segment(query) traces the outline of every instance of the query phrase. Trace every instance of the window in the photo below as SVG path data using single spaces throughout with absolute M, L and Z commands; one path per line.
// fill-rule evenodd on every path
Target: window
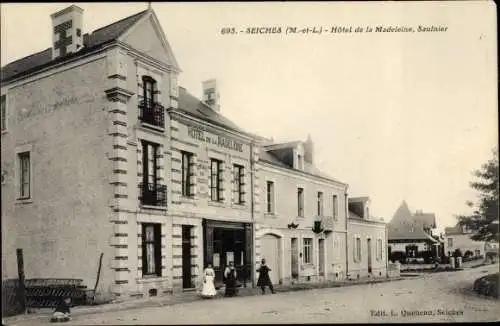
M 353 248 L 354 252 L 354 261 L 356 262 L 360 262 L 361 260 L 361 241 L 360 237 L 355 237 L 354 240 L 354 244 Z
M 166 188 L 164 185 L 160 185 L 158 181 L 159 177 L 158 175 L 159 145 L 154 143 L 142 140 L 142 165 L 143 171 L 142 169 L 143 180 L 140 200 L 142 204 L 157 206 L 166 206 Z
M 6 130 L 7 124 L 7 110 L 6 95 L 2 95 L 0 98 L 1 116 L 1 131 L 2 131 Z
M 382 239 L 378 238 L 380 239 L 377 239 L 377 258 L 378 260 L 382 260 L 383 250 L 383 246 Z
M 300 170 L 304 169 L 303 168 L 302 160 L 302 156 L 299 154 L 298 153 L 297 159 L 298 163 L 297 161 L 297 168 Z
M 337 195 L 333 195 L 333 203 L 332 201 L 333 214 L 334 220 L 338 220 L 338 199 Z
M 222 192 L 223 194 L 222 183 L 222 161 L 214 159 L 211 159 L 211 197 L 212 201 L 222 201 L 223 199 Z
M 266 195 L 267 201 L 267 213 L 273 214 L 274 212 L 274 183 L 271 181 L 267 181 L 267 197 Z
M 298 211 L 298 215 L 299 217 L 303 217 L 304 215 L 304 192 L 303 188 L 298 188 L 297 193 Z
M 304 260 L 304 263 L 307 264 L 311 264 L 312 262 L 312 239 L 310 238 L 304 238 L 303 241 Z
M 159 92 L 157 89 L 157 83 L 152 77 L 148 76 L 143 76 L 142 79 L 142 94 L 139 95 L 139 118 L 142 122 L 153 126 L 158 127 L 164 128 L 165 111 L 162 105 L 159 104 L 157 96 Z
M 234 188 L 233 192 L 234 196 L 234 202 L 238 204 L 243 204 L 244 202 L 244 167 L 239 165 L 234 165 L 233 168 L 233 184 Z
M 319 216 L 323 216 L 323 192 L 318 192 L 317 195 L 317 215 Z
M 481 255 L 481 251 L 476 249 L 475 252 L 475 256 L 478 257 Z
M 26 199 L 30 198 L 30 152 L 24 152 L 18 154 L 19 168 L 19 199 Z
M 155 101 L 155 97 L 157 84 L 155 80 L 152 77 L 148 76 L 143 76 L 143 97 L 146 104 L 148 106 L 152 105 Z
M 184 152 L 182 152 L 182 163 L 181 161 L 182 167 L 181 165 L 182 172 L 181 170 L 182 176 L 182 196 L 189 197 L 193 195 L 191 190 L 192 182 L 192 169 L 191 169 L 193 161 L 193 157 L 192 153 Z
M 161 276 L 161 224 L 153 223 L 142 223 L 142 275 L 150 275 Z
M 453 238 L 448 238 L 448 246 L 449 248 L 453 247 Z

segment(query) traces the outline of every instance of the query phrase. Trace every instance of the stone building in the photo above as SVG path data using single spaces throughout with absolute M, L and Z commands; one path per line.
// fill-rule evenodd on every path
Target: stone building
M 353 197 L 348 199 L 348 210 L 349 214 L 348 227 L 348 277 L 352 279 L 367 277 L 378 277 L 387 275 L 387 225 L 382 219 L 373 217 L 370 213 L 370 205 L 371 201 L 369 197 Z
M 104 297 L 158 295 L 200 287 L 203 268 L 210 262 L 216 269 L 216 284 L 221 285 L 223 267 L 230 261 L 235 262 L 241 284 L 250 285 L 256 282 L 256 269 L 261 258 L 266 257 L 273 270 L 271 275 L 276 283 L 290 282 L 294 279 L 316 281 L 345 278 L 347 272 L 349 245 L 347 206 L 347 185 L 323 174 L 314 166 L 312 141 L 277 144 L 243 130 L 222 115 L 215 79 L 204 82 L 201 100 L 176 83 L 181 70 L 171 47 L 153 10 L 146 10 L 89 33 L 83 31 L 83 10 L 75 5 L 51 15 L 53 43 L 50 48 L 10 63 L 1 69 L 2 278 L 17 278 L 15 248 L 24 248 L 26 278 L 78 278 L 91 288 L 99 275 L 97 292 Z
M 455 250 L 460 249 L 463 255 L 467 257 L 477 257 L 485 255 L 486 241 L 475 241 L 471 239 L 472 233 L 466 226 L 462 226 L 458 223 L 453 227 L 446 227 L 444 236 L 445 238 L 445 254 L 448 256 L 453 256 Z
M 435 258 L 439 259 L 443 257 L 442 243 L 439 237 L 433 235 L 433 230 L 437 228 L 435 213 L 425 213 L 418 211 L 413 214 L 404 200 L 396 211 L 392 219 L 388 225 L 388 238 L 389 246 L 388 250 L 389 258 L 393 260 L 428 260 L 431 258 Z
M 261 204 L 255 220 L 255 229 L 256 259 L 265 258 L 272 271 L 271 278 L 274 283 L 287 283 L 307 280 L 314 281 L 333 280 L 346 274 L 346 208 L 347 184 L 327 176 L 316 168 L 314 164 L 313 142 L 310 137 L 305 142 L 299 141 L 284 143 L 275 143 L 265 144 L 261 147 L 257 166 L 260 191 L 256 189 Z

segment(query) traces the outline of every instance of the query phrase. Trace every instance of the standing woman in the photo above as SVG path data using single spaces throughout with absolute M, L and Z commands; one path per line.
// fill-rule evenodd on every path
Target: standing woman
M 214 283 L 215 272 L 212 267 L 209 263 L 204 271 L 203 289 L 202 287 L 201 297 L 206 298 L 212 298 L 216 296 L 217 292 L 215 288 Z
M 236 289 L 237 275 L 233 262 L 230 262 L 228 267 L 226 269 L 225 273 L 226 281 L 225 292 L 225 296 L 230 297 L 235 296 L 236 294 Z
M 272 283 L 269 276 L 269 272 L 272 270 L 266 265 L 266 263 L 265 259 L 262 259 L 260 268 L 256 271 L 259 273 L 258 283 L 257 281 L 257 286 L 261 286 L 262 294 L 265 294 L 265 287 L 268 286 L 273 294 L 275 293 Z

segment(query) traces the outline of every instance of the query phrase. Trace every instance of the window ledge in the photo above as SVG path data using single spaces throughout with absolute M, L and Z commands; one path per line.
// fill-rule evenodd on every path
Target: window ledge
M 265 213 L 264 214 L 265 217 L 270 217 L 275 218 L 278 216 L 276 215 L 278 214 L 274 213 L 267 212 Z
M 136 278 L 137 283 L 141 284 L 146 283 L 150 283 L 167 281 L 168 279 L 168 277 L 159 277 L 155 275 L 150 276 L 148 275 L 144 276 L 142 277 L 144 278 Z
M 140 209 L 155 210 L 165 211 L 167 210 L 167 206 L 158 206 L 146 205 L 142 205 L 141 203 L 140 208 Z
M 139 125 L 141 129 L 145 130 L 152 131 L 161 135 L 164 135 L 165 131 L 165 128 L 163 127 L 155 126 L 151 124 L 146 123 L 139 120 Z
M 31 198 L 18 198 L 17 200 L 16 198 L 16 203 L 19 204 L 29 204 L 33 203 L 33 199 Z
M 237 209 L 244 210 L 248 208 L 248 204 L 247 206 L 246 203 L 239 204 L 237 203 L 232 203 L 231 207 L 234 209 Z
M 224 202 L 220 201 L 211 201 L 211 199 L 208 203 L 209 206 L 220 207 L 224 207 L 226 206 Z
M 9 132 L 6 128 L 5 130 L 2 130 L 1 132 L 2 136 L 3 134 L 7 134 Z
M 191 204 L 195 204 L 197 199 L 195 196 L 181 196 L 181 203 L 185 204 L 186 203 Z

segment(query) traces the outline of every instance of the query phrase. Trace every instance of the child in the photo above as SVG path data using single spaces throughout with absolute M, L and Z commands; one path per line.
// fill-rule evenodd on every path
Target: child
M 60 304 L 56 307 L 51 319 L 51 322 L 66 322 L 71 320 L 70 310 L 71 298 L 67 297 L 62 300 Z

